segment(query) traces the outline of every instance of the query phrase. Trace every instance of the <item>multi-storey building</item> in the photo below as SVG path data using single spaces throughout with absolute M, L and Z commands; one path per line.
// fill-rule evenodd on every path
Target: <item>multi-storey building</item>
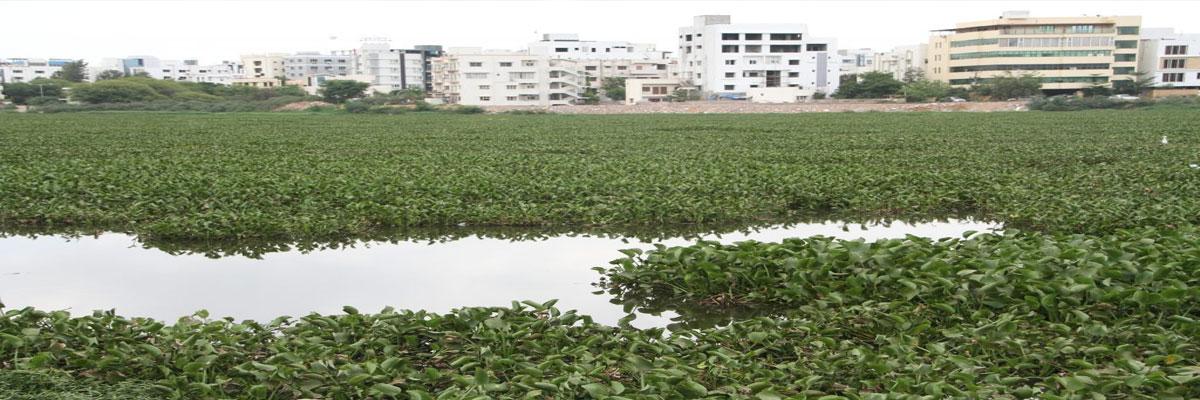
M 19 82 L 28 82 L 40 78 L 51 78 L 53 74 L 61 70 L 63 65 L 75 60 L 63 59 L 41 59 L 19 58 L 10 58 L 6 59 L 0 59 L 0 84 Z
M 332 54 L 328 55 L 323 55 L 317 52 L 299 52 L 285 58 L 283 62 L 284 75 L 289 79 L 302 79 L 307 77 L 326 76 L 344 76 L 354 73 L 352 56 Z
M 106 58 L 100 63 L 90 67 L 92 77 L 96 77 L 102 72 L 111 70 L 120 72 L 126 76 L 145 75 L 155 79 L 196 82 L 203 82 L 227 85 L 243 74 L 242 65 L 236 62 L 224 61 L 218 64 L 202 65 L 196 60 L 162 60 L 152 56 L 131 56 L 124 58 Z
M 776 98 L 784 97 L 802 100 L 817 92 L 831 93 L 837 90 L 841 59 L 837 53 L 835 40 L 809 37 L 805 24 L 732 24 L 729 15 L 702 15 L 694 18 L 693 25 L 679 28 L 679 46 L 681 78 L 689 81 L 703 92 L 715 95 L 737 95 L 752 92 L 776 91 L 784 95 L 771 95 Z
M 244 70 L 244 74 L 243 78 L 276 78 L 282 76 L 286 76 L 286 71 L 284 68 L 284 61 L 287 57 L 287 54 L 281 53 L 268 53 L 264 54 L 256 54 L 242 55 L 241 59 Z
M 870 70 L 889 73 L 897 80 L 903 80 L 908 76 L 915 74 L 922 74 L 925 72 L 926 54 L 927 45 L 923 44 L 918 45 L 900 46 L 886 52 L 876 52 L 873 56 L 874 60 L 871 64 L 873 65 Z
M 585 87 L 600 88 L 606 78 L 646 79 L 669 79 L 678 77 L 678 62 L 671 58 L 671 51 L 658 51 L 653 44 L 644 44 L 621 41 L 580 41 L 577 34 L 544 34 L 542 40 L 529 44 L 528 50 L 530 54 L 547 56 L 556 59 L 574 60 L 581 69 Z
M 345 50 L 333 53 L 350 57 L 354 74 L 369 76 L 371 85 L 369 90 L 387 93 L 393 91 L 407 89 L 420 89 L 428 92 L 432 89 L 431 80 L 432 59 L 441 54 L 441 46 L 431 45 L 416 46 L 412 49 L 404 49 L 392 48 L 388 38 L 365 38 L 359 49 Z
M 548 106 L 573 104 L 580 97 L 582 80 L 575 61 L 531 54 L 527 51 L 487 51 L 477 48 L 453 48 L 433 61 L 434 97 L 441 98 L 447 102 L 467 105 Z
M 1032 73 L 1042 78 L 1044 92 L 1073 92 L 1099 84 L 1109 86 L 1116 80 L 1132 79 L 1136 72 L 1141 18 L 1136 16 L 1094 16 L 1034 18 L 1026 11 L 1005 12 L 999 19 L 958 23 L 955 28 L 936 31 L 928 43 L 926 73 L 928 78 L 947 82 L 959 87 L 985 82 L 990 78 L 1010 74 Z
M 861 48 L 859 49 L 839 49 L 837 52 L 840 62 L 839 69 L 839 75 L 856 75 L 865 72 L 874 71 L 875 53 L 871 48 Z
M 1139 57 L 1139 70 L 1147 78 L 1152 78 L 1154 87 L 1152 91 L 1153 96 L 1186 95 L 1200 95 L 1200 34 L 1180 34 L 1169 28 L 1143 29 Z

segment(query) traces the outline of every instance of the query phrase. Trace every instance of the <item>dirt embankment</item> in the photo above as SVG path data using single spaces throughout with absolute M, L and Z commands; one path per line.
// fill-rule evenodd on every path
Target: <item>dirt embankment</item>
M 1026 103 L 1017 101 L 1005 102 L 926 103 L 858 102 L 835 101 L 786 104 L 763 104 L 740 101 L 701 101 L 697 102 L 667 103 L 645 103 L 633 105 L 615 104 L 543 107 L 501 106 L 483 107 L 490 112 L 500 112 L 514 110 L 546 110 L 553 113 L 572 114 L 625 114 L 668 113 L 789 113 L 827 112 L 910 112 L 929 111 L 950 112 L 954 111 L 970 112 L 1027 111 Z

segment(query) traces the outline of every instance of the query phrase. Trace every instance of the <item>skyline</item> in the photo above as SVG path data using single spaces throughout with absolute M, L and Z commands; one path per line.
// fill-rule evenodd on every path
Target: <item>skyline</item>
M 328 51 L 356 48 L 362 37 L 390 37 L 393 47 L 406 48 L 422 44 L 519 50 L 545 33 L 577 33 L 582 40 L 608 40 L 655 44 L 660 51 L 676 51 L 677 28 L 690 25 L 692 16 L 704 14 L 729 14 L 735 23 L 805 23 L 813 36 L 835 38 L 839 49 L 871 48 L 877 51 L 925 42 L 931 30 L 951 27 L 958 22 L 994 18 L 1006 10 L 1028 10 L 1035 16 L 1110 15 L 1142 15 L 1144 27 L 1169 27 L 1181 32 L 1200 32 L 1191 15 L 1200 10 L 1200 3 L 1179 1 L 1101 1 L 1013 2 L 991 1 L 958 2 L 940 1 L 899 2 L 879 1 L 746 1 L 730 7 L 727 2 L 644 1 L 354 1 L 332 5 L 316 2 L 287 3 L 276 1 L 231 2 L 225 0 L 156 2 L 126 1 L 0 1 L 9 13 L 45 15 L 68 6 L 73 12 L 55 17 L 53 24 L 73 27 L 46 31 L 46 21 L 39 18 L 15 19 L 8 24 L 11 31 L 37 33 L 21 40 L 6 40 L 0 49 L 0 57 L 85 59 L 89 62 L 143 54 L 164 59 L 197 59 L 203 64 L 237 59 L 243 53 Z M 113 14 L 114 8 L 121 8 L 120 16 L 101 21 L 91 16 Z M 187 19 L 176 18 L 180 9 L 187 9 Z

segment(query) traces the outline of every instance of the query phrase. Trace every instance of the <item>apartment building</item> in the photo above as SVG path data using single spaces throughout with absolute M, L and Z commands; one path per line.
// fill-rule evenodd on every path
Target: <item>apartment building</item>
M 284 74 L 289 79 L 301 79 L 320 76 L 344 76 L 354 73 L 352 56 L 331 54 L 325 55 L 315 52 L 299 52 L 283 59 L 283 66 Z
M 250 54 L 241 56 L 241 60 L 244 70 L 244 74 L 243 78 L 276 78 L 282 76 L 286 76 L 286 71 L 284 67 L 284 60 L 289 56 L 284 53 L 265 53 L 263 54 Z
M 61 70 L 64 64 L 74 61 L 69 59 L 42 59 L 20 58 L 8 58 L 4 59 L 0 59 L 0 84 L 19 82 L 28 82 L 40 78 L 51 78 L 53 74 Z
M 1146 75 L 1145 77 L 1153 79 L 1154 87 L 1151 94 L 1156 97 L 1178 95 L 1200 95 L 1200 34 L 1187 34 L 1177 33 L 1171 28 L 1143 29 L 1140 49 L 1138 70 Z
M 771 94 L 772 99 L 782 97 L 803 100 L 818 92 L 831 93 L 837 89 L 842 61 L 837 52 L 835 40 L 810 37 L 805 24 L 733 24 L 729 15 L 704 15 L 694 17 L 693 25 L 679 28 L 679 47 L 681 78 L 689 81 L 704 93 L 717 96 L 744 95 L 754 89 L 766 89 L 784 94 Z
M 935 31 L 928 44 L 927 77 L 962 87 L 1007 74 L 1033 73 L 1041 77 L 1044 91 L 1051 93 L 1072 92 L 1098 84 L 1108 86 L 1115 80 L 1132 79 L 1137 72 L 1141 17 L 1131 16 L 1031 17 L 1028 11 L 1010 11 L 995 19 L 958 23 L 955 28 Z
M 870 70 L 875 71 L 888 73 L 898 80 L 904 80 L 906 75 L 917 74 L 923 74 L 925 71 L 927 44 L 915 44 L 917 45 L 899 46 L 885 52 L 877 52 L 873 54 L 873 61 Z
M 155 56 L 131 56 L 123 58 L 105 58 L 99 63 L 89 66 L 91 76 L 96 77 L 102 72 L 111 70 L 120 72 L 126 76 L 143 74 L 155 79 L 195 82 L 203 82 L 226 85 L 231 84 L 232 80 L 240 77 L 243 73 L 241 64 L 233 61 L 226 61 L 216 64 L 201 65 L 197 60 L 162 60 Z
M 839 66 L 839 75 L 854 75 L 874 70 L 875 56 L 876 52 L 869 48 L 861 48 L 859 49 L 839 49 L 837 52 L 840 63 Z
M 484 106 L 552 106 L 573 104 L 578 100 L 582 91 L 582 77 L 578 71 L 578 66 L 574 60 L 552 58 L 545 55 L 531 54 L 527 51 L 487 51 L 477 48 L 450 48 L 444 55 L 433 60 L 433 96 L 450 103 Z
M 584 87 L 600 88 L 605 78 L 648 79 L 667 79 L 678 78 L 678 62 L 671 57 L 671 51 L 658 51 L 655 45 L 622 41 L 589 41 L 580 40 L 578 34 L 544 34 L 541 40 L 529 44 L 528 49 L 529 54 L 545 56 L 555 59 L 562 59 L 575 61 L 582 71 Z
M 385 93 L 406 89 L 419 89 L 428 92 L 432 91 L 432 59 L 441 55 L 442 47 L 438 45 L 420 45 L 410 49 L 392 48 L 389 38 L 377 37 L 373 38 L 365 38 L 359 48 L 334 52 L 351 58 L 353 74 L 371 77 L 369 91 L 376 91 Z

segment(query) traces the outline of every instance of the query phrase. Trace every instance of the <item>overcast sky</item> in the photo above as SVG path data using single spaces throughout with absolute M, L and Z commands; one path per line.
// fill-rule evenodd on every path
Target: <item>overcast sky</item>
M 882 48 L 924 42 L 932 29 L 952 27 L 955 22 L 993 18 L 1007 10 L 1029 10 L 1036 16 L 1117 15 L 1141 15 L 1146 27 L 1172 27 L 1185 32 L 1200 32 L 1200 1 L 952 1 L 614 1 L 92 1 L 0 1 L 0 11 L 4 16 L 0 39 L 0 58 L 14 57 L 99 59 L 132 55 L 151 55 L 166 59 L 198 59 L 205 63 L 236 59 L 240 54 L 258 52 L 326 51 L 356 47 L 362 37 L 389 36 L 395 48 L 421 44 L 519 49 L 542 33 L 579 33 L 582 39 L 631 41 L 657 44 L 660 50 L 674 50 L 677 27 L 689 25 L 693 14 L 731 14 L 734 23 L 805 23 L 811 36 L 838 38 L 840 48 Z

